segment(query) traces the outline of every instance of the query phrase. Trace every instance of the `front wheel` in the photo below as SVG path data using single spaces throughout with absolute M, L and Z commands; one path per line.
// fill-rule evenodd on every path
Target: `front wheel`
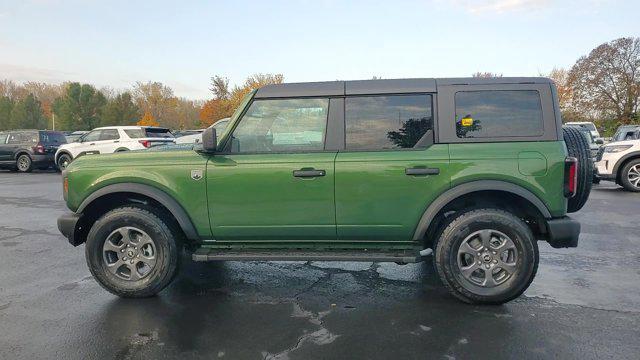
M 59 170 L 62 171 L 66 169 L 71 162 L 72 161 L 71 156 L 65 153 L 63 154 L 61 154 L 58 158 L 57 165 Z
M 127 206 L 114 209 L 103 216 L 93 225 L 88 235 L 85 250 L 86 259 L 91 272 L 100 285 L 112 293 L 121 297 L 139 298 L 153 296 L 169 284 L 177 272 L 179 258 L 178 231 L 172 229 L 171 222 L 153 213 L 147 209 L 135 206 Z
M 535 276 L 539 262 L 538 247 L 531 230 L 521 219 L 506 211 L 495 209 L 479 209 L 464 213 L 455 218 L 443 231 L 437 243 L 435 251 L 435 267 L 442 281 L 454 296 L 467 303 L 486 304 L 502 304 L 520 296 L 528 287 Z
M 634 192 L 640 192 L 640 159 L 636 159 L 627 163 L 623 168 L 621 172 L 621 177 L 620 181 L 622 185 L 626 190 Z

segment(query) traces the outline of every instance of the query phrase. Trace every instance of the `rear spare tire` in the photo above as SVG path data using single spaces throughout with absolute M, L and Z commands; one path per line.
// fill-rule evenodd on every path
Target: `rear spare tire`
M 589 196 L 592 187 L 593 169 L 593 163 L 591 158 L 589 145 L 587 140 L 580 130 L 572 127 L 563 127 L 563 136 L 568 152 L 569 156 L 574 157 L 578 160 L 578 167 L 576 195 L 568 200 L 568 207 L 567 211 L 571 213 L 580 210 L 586 202 Z

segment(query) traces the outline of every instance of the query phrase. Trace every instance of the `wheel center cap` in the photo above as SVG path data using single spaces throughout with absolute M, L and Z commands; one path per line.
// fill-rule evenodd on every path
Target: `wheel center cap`
M 492 258 L 493 257 L 489 254 L 484 254 L 482 257 L 483 261 L 486 262 L 491 262 Z
M 134 256 L 134 252 L 132 251 L 128 251 L 127 254 L 129 257 L 133 257 Z

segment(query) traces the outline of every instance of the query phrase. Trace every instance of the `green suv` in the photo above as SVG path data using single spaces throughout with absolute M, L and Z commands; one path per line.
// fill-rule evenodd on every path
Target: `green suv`
M 238 108 L 225 131 L 218 135 L 212 127 L 203 133 L 203 142 L 192 149 L 132 152 L 79 157 L 63 173 L 64 197 L 71 212 L 58 218 L 58 227 L 74 247 L 85 242 L 87 264 L 96 280 L 109 291 L 122 297 L 144 297 L 156 294 L 170 283 L 177 271 L 182 250 L 188 251 L 194 261 L 230 260 L 420 262 L 433 251 L 435 267 L 443 282 L 457 298 L 470 303 L 503 303 L 520 295 L 534 279 L 539 260 L 537 240 L 545 240 L 554 247 L 576 247 L 581 225 L 566 214 L 579 209 L 588 197 L 591 175 L 588 147 L 583 137 L 569 129 L 563 132 L 554 84 L 547 78 L 353 80 L 347 81 L 269 85 L 250 93 Z

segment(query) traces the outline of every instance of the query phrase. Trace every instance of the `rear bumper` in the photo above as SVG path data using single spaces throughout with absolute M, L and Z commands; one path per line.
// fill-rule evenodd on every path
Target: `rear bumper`
M 77 246 L 83 242 L 79 237 L 77 233 L 77 226 L 80 219 L 80 215 L 73 213 L 67 213 L 57 218 L 57 225 L 59 230 L 68 240 L 71 245 Z
M 567 216 L 564 217 L 547 220 L 548 236 L 547 240 L 552 247 L 557 248 L 562 248 L 577 247 L 581 227 L 579 222 Z

